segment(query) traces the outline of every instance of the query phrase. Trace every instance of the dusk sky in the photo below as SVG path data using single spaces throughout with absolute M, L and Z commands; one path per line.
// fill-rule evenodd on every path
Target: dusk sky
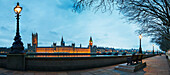
M 109 12 L 103 13 L 99 12 L 95 13 L 91 10 L 87 10 L 80 13 L 78 13 L 72 12 L 73 1 L 71 0 L 0 0 L 0 11 L 1 9 L 0 16 L 0 47 L 11 47 L 13 42 L 14 37 L 16 33 L 16 15 L 13 10 L 17 3 L 18 1 L 23 8 L 22 12 L 21 10 L 20 23 L 20 31 L 21 37 L 25 47 L 27 48 L 27 43 L 31 43 L 32 38 L 31 34 L 37 32 L 38 34 L 38 42 L 39 46 L 51 46 L 53 42 L 57 42 L 57 45 L 60 45 L 61 37 L 63 36 L 66 43 L 66 45 L 71 45 L 71 43 L 75 43 L 78 47 L 81 43 L 83 47 L 87 47 L 89 43 L 90 36 L 92 36 L 93 40 L 93 44 L 98 46 L 99 47 L 106 47 L 123 48 L 127 48 L 129 49 L 134 48 L 138 49 L 139 47 L 139 37 L 134 31 L 138 29 L 137 24 L 130 24 L 126 22 L 126 21 L 121 14 L 119 14 L 118 10 L 115 9 L 111 15 Z M 142 49 L 145 50 L 152 50 L 152 44 L 154 43 L 150 43 L 150 37 L 143 37 L 142 40 Z M 158 46 L 154 47 L 157 51 Z

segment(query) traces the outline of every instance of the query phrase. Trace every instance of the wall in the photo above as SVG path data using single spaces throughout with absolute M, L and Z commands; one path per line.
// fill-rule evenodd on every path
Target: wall
M 6 67 L 7 59 L 7 57 L 0 57 L 0 67 Z
M 110 65 L 126 62 L 126 60 L 127 56 L 111 56 L 109 57 L 67 57 L 63 58 L 65 57 L 61 58 L 29 58 L 31 57 L 27 58 L 26 59 L 26 70 L 50 70 L 55 71 L 62 70 L 66 70 L 81 69 L 87 68 L 98 67 Z
M 131 57 L 129 56 L 107 56 L 103 57 L 60 57 L 62 58 L 51 57 L 45 58 L 47 57 L 25 57 L 25 70 L 29 70 L 50 71 L 56 71 L 65 70 L 82 69 L 89 68 L 100 67 L 105 66 L 118 64 L 126 62 L 127 58 L 127 57 Z M 6 67 L 7 59 L 6 57 L 0 57 L 0 67 Z M 144 58 L 154 56 L 152 55 L 145 55 Z

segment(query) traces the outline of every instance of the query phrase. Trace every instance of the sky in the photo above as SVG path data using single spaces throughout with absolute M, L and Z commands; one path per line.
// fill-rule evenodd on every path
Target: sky
M 11 47 L 16 33 L 16 15 L 13 10 L 16 5 L 17 2 L 19 2 L 21 7 L 23 7 L 23 9 L 20 14 L 20 31 L 21 37 L 25 47 L 27 48 L 27 43 L 31 43 L 32 41 L 32 33 L 38 33 L 38 46 L 51 46 L 53 42 L 57 42 L 57 45 L 60 45 L 62 35 L 66 44 L 67 45 L 71 45 L 71 43 L 75 43 L 78 47 L 81 43 L 83 47 L 87 47 L 89 43 L 90 36 L 92 36 L 93 40 L 93 44 L 98 46 L 99 47 L 103 47 L 120 48 L 129 49 L 134 48 L 138 49 L 139 47 L 139 39 L 138 34 L 134 32 L 138 29 L 137 24 L 131 24 L 127 23 L 127 21 L 122 14 L 120 14 L 118 10 L 115 9 L 111 15 L 109 12 L 103 13 L 99 12 L 95 13 L 91 10 L 86 10 L 80 13 L 78 13 L 72 12 L 73 1 L 71 0 L 0 0 L 0 10 L 1 8 L 0 17 L 0 47 Z M 150 43 L 150 37 L 143 37 L 142 40 L 142 49 L 145 50 L 152 50 L 152 44 L 154 43 Z M 159 46 L 155 46 L 156 50 Z

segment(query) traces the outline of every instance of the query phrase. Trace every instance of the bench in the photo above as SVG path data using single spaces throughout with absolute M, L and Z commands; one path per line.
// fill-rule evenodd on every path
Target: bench
M 133 54 L 132 57 L 128 57 L 127 60 L 127 65 L 131 64 L 129 65 L 137 64 L 140 62 L 138 61 L 142 62 L 142 59 L 143 55 L 142 54 L 138 55 Z M 134 63 L 135 62 L 137 63 Z

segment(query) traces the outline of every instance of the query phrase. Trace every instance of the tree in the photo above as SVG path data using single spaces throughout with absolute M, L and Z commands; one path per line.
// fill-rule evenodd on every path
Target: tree
M 170 48 L 170 44 L 169 46 L 170 40 L 170 0 L 76 0 L 73 7 L 75 11 L 80 11 L 84 10 L 88 8 L 92 8 L 97 11 L 101 10 L 102 12 L 111 11 L 113 10 L 114 6 L 117 6 L 119 11 L 125 16 L 130 23 L 136 23 L 139 25 L 140 29 L 136 31 L 140 34 L 142 34 L 147 36 L 151 36 L 152 38 L 152 42 L 153 42 L 159 45 L 162 50 L 169 50 Z
M 153 37 L 151 42 L 153 42 L 159 45 L 160 45 L 160 49 L 166 51 L 170 49 L 169 46 L 170 48 L 170 40 L 166 40 L 164 36 L 163 36 L 157 35 L 159 36 L 155 36 L 154 39 Z

